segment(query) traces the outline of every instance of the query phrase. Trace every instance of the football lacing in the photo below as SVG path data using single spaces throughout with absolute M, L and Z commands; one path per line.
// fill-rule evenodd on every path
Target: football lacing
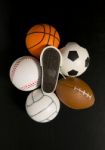
M 86 91 L 76 87 L 74 87 L 74 91 L 75 90 L 79 92 L 84 96 L 85 96 L 90 99 L 91 99 L 92 95 L 88 95 L 90 94 L 86 92 Z

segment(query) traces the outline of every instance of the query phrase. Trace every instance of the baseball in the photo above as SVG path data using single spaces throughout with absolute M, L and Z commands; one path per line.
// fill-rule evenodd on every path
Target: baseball
M 53 93 L 51 93 L 47 95 L 43 94 L 44 93 L 40 90 L 42 89 L 39 89 L 35 90 L 28 95 L 26 102 L 26 111 L 27 113 L 30 117 L 32 119 L 35 121 L 42 123 L 48 122 L 54 119 L 57 115 L 60 109 L 60 104 L 59 100 L 55 94 Z
M 24 91 L 30 91 L 35 89 L 39 87 L 40 86 L 41 78 L 41 68 L 38 60 L 35 58 L 31 56 L 25 56 L 21 57 L 15 60 L 12 65 L 10 69 L 10 79 L 13 85 L 18 89 Z

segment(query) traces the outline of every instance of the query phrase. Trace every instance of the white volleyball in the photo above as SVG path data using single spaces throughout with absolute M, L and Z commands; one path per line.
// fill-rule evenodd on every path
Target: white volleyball
M 42 123 L 48 122 L 54 119 L 57 115 L 60 109 L 60 104 L 59 100 L 55 94 L 53 93 L 49 93 L 48 95 L 44 95 L 41 89 L 36 89 L 38 90 L 35 90 L 28 95 L 26 102 L 26 111 L 27 113 L 30 117 L 32 119 L 35 121 Z

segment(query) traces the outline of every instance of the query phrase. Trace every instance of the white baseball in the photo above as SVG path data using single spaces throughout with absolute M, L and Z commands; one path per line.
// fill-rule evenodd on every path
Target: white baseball
M 39 63 L 37 59 L 31 56 L 25 56 L 21 57 L 14 61 L 10 69 L 10 79 L 14 86 L 20 90 L 25 91 L 30 91 L 35 89 L 40 86 L 41 80 L 41 68 Z
M 38 89 L 36 90 L 35 90 L 28 95 L 26 102 L 26 109 L 27 113 L 30 117 L 32 119 L 35 121 L 42 123 L 48 122 L 54 119 L 57 115 L 60 109 L 60 104 L 59 100 L 55 94 L 53 93 L 49 93 L 48 95 L 44 95 L 41 90 L 42 89 Z

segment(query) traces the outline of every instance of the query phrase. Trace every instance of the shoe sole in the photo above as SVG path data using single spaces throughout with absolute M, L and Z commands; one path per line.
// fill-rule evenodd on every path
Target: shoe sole
M 48 47 L 44 48 L 41 54 L 40 59 L 40 64 L 42 68 L 42 79 L 41 88 L 44 93 L 50 93 L 55 91 L 58 79 L 60 67 L 62 62 L 61 58 L 62 58 L 60 51 L 56 48 L 52 46 L 46 46 Z

